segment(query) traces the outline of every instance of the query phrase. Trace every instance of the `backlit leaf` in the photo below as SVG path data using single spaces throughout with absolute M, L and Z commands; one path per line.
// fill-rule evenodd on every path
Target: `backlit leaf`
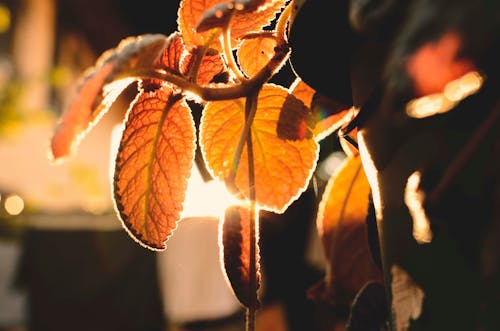
M 116 205 L 124 226 L 132 237 L 145 247 L 156 250 L 166 249 L 166 241 L 176 227 L 182 210 L 187 186 L 194 160 L 195 142 L 195 132 L 194 123 L 189 107 L 181 97 L 163 88 L 148 92 L 144 91 L 139 95 L 130 111 L 117 156 L 114 180 L 114 193 Z
M 311 108 L 311 103 L 313 99 L 314 95 L 316 91 L 309 85 L 306 83 L 300 78 L 296 78 L 289 88 L 291 94 L 292 94 L 304 103 L 307 107 Z
M 254 38 L 244 39 L 240 47 L 237 51 L 237 55 L 239 64 L 244 73 L 251 77 L 257 73 L 267 64 L 274 54 L 274 49 L 277 43 L 275 38 L 268 36 L 263 36 Z
M 133 78 L 113 81 L 117 75 L 141 66 L 149 66 L 157 60 L 166 42 L 165 36 L 160 34 L 152 34 L 126 38 L 115 48 L 107 51 L 99 57 L 94 67 L 88 69 L 81 77 L 76 92 L 58 123 L 51 141 L 51 157 L 55 162 L 72 154 L 80 141 L 85 135 L 110 107 L 121 92 L 135 80 Z
M 207 85 L 211 83 L 223 82 L 227 81 L 228 74 L 226 66 L 219 52 L 214 49 L 208 49 L 203 56 L 197 72 L 196 82 L 201 85 Z M 196 58 L 201 50 L 201 47 L 194 47 L 182 63 L 182 72 L 188 75 L 194 66 Z
M 279 117 L 283 107 L 291 96 L 286 89 L 272 84 L 266 84 L 259 94 L 256 115 L 251 128 L 254 154 L 256 200 L 261 208 L 281 213 L 306 189 L 317 161 L 319 148 L 317 142 L 312 139 L 307 139 L 292 141 L 279 138 L 277 134 L 277 128 Z M 207 103 L 202 116 L 200 131 L 200 141 L 203 155 L 212 176 L 227 181 L 232 172 L 232 164 L 237 145 L 243 130 L 245 120 L 244 109 L 245 99 L 240 99 Z M 236 170 L 235 185 L 245 196 L 249 198 L 247 149 L 244 147 L 238 167 Z
M 315 125 L 313 132 L 314 137 L 318 142 L 325 138 L 338 129 L 344 124 L 350 110 L 345 106 L 329 98 L 318 93 L 309 85 L 299 78 L 297 78 L 290 87 L 291 93 L 299 99 L 304 102 L 305 105 L 310 108 L 314 117 Z
M 234 2 L 236 7 L 244 5 L 245 10 L 237 10 L 232 16 L 230 24 L 232 43 L 236 47 L 239 38 L 249 33 L 258 32 L 271 23 L 279 11 L 283 9 L 286 0 L 258 0 L 256 1 L 238 1 Z M 185 44 L 188 49 L 197 46 L 201 46 L 211 42 L 213 30 L 198 33 L 196 31 L 198 25 L 206 11 L 212 10 L 216 5 L 229 3 L 228 1 L 214 0 L 182 0 L 179 7 L 178 19 L 179 29 L 182 33 Z M 210 46 L 220 50 L 220 44 L 217 37 Z
M 159 64 L 161 68 L 166 68 L 175 73 L 181 73 L 180 66 L 182 60 L 187 54 L 181 35 L 177 31 L 169 36 L 165 47 L 159 59 Z
M 328 97 L 315 92 L 315 94 L 311 103 L 311 109 L 316 119 L 317 123 L 314 129 L 314 135 L 316 140 L 319 141 L 325 138 L 340 128 L 350 116 L 351 108 L 339 103 Z
M 230 206 L 225 212 L 222 226 L 220 229 L 220 243 L 222 256 L 223 270 L 235 295 L 242 304 L 247 307 L 251 306 L 252 296 L 257 295 L 251 290 L 250 277 L 250 213 L 249 209 L 242 206 Z M 256 247 L 256 280 L 258 289 L 260 282 L 260 266 L 258 258 L 258 245 Z M 256 225 L 256 242 L 258 243 L 258 225 Z
M 359 149 L 355 146 L 349 141 L 348 142 L 347 137 L 345 137 L 341 136 L 339 140 L 341 148 L 347 156 L 354 156 L 358 154 L 359 154 Z M 354 128 L 352 132 L 349 133 L 349 137 L 353 142 L 357 144 L 357 135 L 358 129 Z
M 372 259 L 367 239 L 366 218 L 368 214 L 370 187 L 361 163 L 361 159 L 358 155 L 344 159 L 343 163 L 327 183 L 319 206 L 317 218 L 317 227 L 328 262 L 327 274 L 325 278 L 327 292 L 337 303 L 351 303 L 356 294 L 368 280 L 381 280 L 381 273 Z

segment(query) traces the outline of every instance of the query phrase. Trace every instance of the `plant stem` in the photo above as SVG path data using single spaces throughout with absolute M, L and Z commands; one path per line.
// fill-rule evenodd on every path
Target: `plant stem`
M 426 203 L 431 206 L 436 206 L 443 193 L 449 186 L 470 159 L 477 148 L 493 127 L 500 116 L 500 103 L 497 103 L 491 112 L 480 125 L 469 140 L 452 161 L 448 167 L 444 172 L 444 174 L 433 190 L 429 193 Z
M 255 174 L 254 163 L 253 146 L 251 129 L 246 136 L 248 169 L 248 178 L 250 206 L 250 240 L 249 255 L 250 259 L 249 264 L 249 283 L 251 296 L 246 316 L 246 331 L 255 331 L 255 320 L 258 301 L 257 296 L 257 236 L 258 232 L 257 228 L 258 220 L 256 205 Z M 254 93 L 247 98 L 245 106 L 245 124 L 250 123 L 250 127 L 254 117 L 257 106 L 257 100 L 258 92 Z
M 276 69 L 280 67 L 288 58 L 290 49 L 286 43 L 280 47 L 277 47 L 274 55 L 266 65 L 251 79 L 246 80 L 238 84 L 225 87 L 209 87 L 201 86 L 191 81 L 180 75 L 160 69 L 142 68 L 138 68 L 117 76 L 114 80 L 127 78 L 148 79 L 160 79 L 171 83 L 186 91 L 193 93 L 206 101 L 228 100 L 247 96 L 251 92 L 265 83 L 275 74 Z
M 226 28 L 223 32 L 222 37 L 222 43 L 223 47 L 224 55 L 227 61 L 227 63 L 230 69 L 236 77 L 237 80 L 241 82 L 246 80 L 247 79 L 243 73 L 242 73 L 237 64 L 232 51 L 231 40 L 231 31 L 227 26 Z

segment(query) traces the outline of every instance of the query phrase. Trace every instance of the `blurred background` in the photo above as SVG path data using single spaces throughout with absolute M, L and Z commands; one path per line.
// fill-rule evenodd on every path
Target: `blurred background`
M 167 35 L 177 30 L 178 0 L 127 2 L 115 0 L 0 0 L 0 331 L 70 330 L 183 330 L 244 330 L 244 312 L 228 287 L 220 270 L 217 242 L 218 216 L 224 204 L 204 203 L 207 195 L 221 194 L 220 202 L 227 203 L 222 187 L 210 180 L 201 165 L 190 183 L 183 220 L 169 242 L 166 252 L 157 253 L 144 249 L 127 236 L 113 210 L 109 181 L 119 134 L 117 130 L 127 107 L 136 90 L 134 85 L 125 91 L 112 108 L 82 142 L 76 155 L 61 165 L 51 165 L 47 157 L 49 141 L 57 120 L 68 100 L 82 71 L 91 66 L 102 52 L 115 46 L 125 37 L 147 33 L 161 33 Z M 315 188 L 311 186 L 283 215 L 261 213 L 261 258 L 263 277 L 261 292 L 263 307 L 259 315 L 258 330 L 289 331 L 320 330 L 317 320 L 317 308 L 306 296 L 307 289 L 323 278 L 325 263 L 314 223 L 319 191 L 344 156 L 334 139 L 324 142 Z M 273 80 L 288 86 L 295 77 L 286 66 Z

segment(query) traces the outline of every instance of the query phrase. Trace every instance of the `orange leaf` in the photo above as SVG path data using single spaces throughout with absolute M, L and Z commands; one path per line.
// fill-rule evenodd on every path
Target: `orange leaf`
M 130 111 L 115 164 L 114 187 L 115 202 L 124 226 L 132 237 L 145 247 L 156 250 L 166 249 L 165 242 L 177 226 L 183 206 L 187 184 L 194 160 L 195 142 L 195 132 L 194 123 L 189 107 L 180 96 L 164 89 L 158 89 L 151 92 L 141 92 Z
M 175 73 L 181 73 L 180 67 L 181 61 L 186 54 L 186 50 L 180 33 L 176 32 L 170 35 L 166 43 L 166 46 L 163 51 L 159 59 L 159 63 L 161 68 L 166 68 Z
M 291 85 L 289 89 L 292 94 L 304 103 L 307 107 L 311 108 L 311 103 L 313 99 L 314 95 L 316 91 L 310 86 L 306 83 L 300 78 L 296 78 L 294 82 Z
M 244 39 L 240 47 L 237 51 L 237 55 L 240 67 L 250 78 L 257 73 L 267 64 L 274 54 L 274 49 L 277 44 L 276 40 L 272 37 L 268 36 L 262 36 L 249 39 Z
M 132 78 L 113 81 L 116 76 L 139 66 L 149 66 L 157 60 L 167 40 L 164 35 L 156 34 L 125 38 L 116 48 L 107 51 L 96 61 L 96 65 L 85 72 L 81 78 L 74 96 L 58 123 L 51 141 L 51 158 L 55 161 L 59 161 L 63 158 L 71 155 L 85 135 L 109 109 L 121 92 L 135 80 Z
M 220 242 L 223 266 L 222 268 L 236 297 L 244 306 L 249 307 L 251 303 L 252 296 L 256 296 L 256 293 L 252 293 L 250 281 L 250 213 L 249 209 L 242 206 L 231 206 L 226 209 L 222 226 L 220 229 Z M 256 250 L 257 255 L 256 260 L 256 280 L 258 289 L 260 281 L 260 269 L 258 249 L 258 244 Z M 258 242 L 258 227 L 256 224 L 256 242 Z
M 366 220 L 368 213 L 370 187 L 361 162 L 359 154 L 352 157 L 347 157 L 337 171 L 330 179 L 326 186 L 318 209 L 317 222 L 318 231 L 322 241 L 324 250 L 329 264 L 328 273 L 325 278 L 327 288 L 334 300 L 344 303 L 351 303 L 356 294 L 368 280 L 382 280 L 380 271 L 372 259 L 367 239 Z
M 201 60 L 198 70 L 196 80 L 198 84 L 203 85 L 219 82 L 218 80 L 227 81 L 228 75 L 225 64 L 219 52 L 214 49 L 208 49 Z M 202 48 L 200 47 L 195 47 L 190 52 L 188 56 L 183 59 L 182 66 L 182 72 L 188 74 L 194 66 L 197 57 Z
M 328 97 L 315 93 L 311 105 L 312 111 L 316 119 L 316 125 L 313 132 L 316 140 L 319 141 L 325 138 L 342 126 L 355 110 L 337 102 Z
M 311 87 L 299 78 L 297 78 L 290 87 L 291 93 L 303 102 L 307 107 L 311 108 L 314 117 L 315 125 L 313 132 L 316 141 L 320 141 L 325 138 L 338 129 L 346 122 L 350 109 L 346 107 L 346 106 L 318 93 Z
M 235 48 L 238 43 L 238 39 L 247 34 L 254 32 L 259 32 L 264 27 L 270 24 L 280 10 L 282 10 L 286 2 L 285 0 L 259 0 L 255 1 L 242 1 L 232 2 L 237 7 L 243 8 L 243 10 L 236 10 L 232 16 L 230 24 L 232 43 Z M 222 7 L 227 7 L 228 1 L 218 0 L 182 0 L 180 4 L 178 19 L 179 29 L 182 35 L 187 48 L 190 49 L 196 46 L 203 46 L 209 43 L 212 48 L 221 49 L 219 40 L 215 38 L 213 43 L 211 43 L 213 30 L 198 33 L 196 30 L 205 12 L 211 10 L 217 5 L 223 4 Z M 221 14 L 225 14 L 224 10 Z
M 261 208 L 276 212 L 281 213 L 306 189 L 317 161 L 319 146 L 313 139 L 306 139 L 295 141 L 284 140 L 278 137 L 277 132 L 278 121 L 284 105 L 291 96 L 286 89 L 272 84 L 266 84 L 260 91 L 257 102 L 257 109 L 251 130 L 253 139 L 256 200 Z M 237 99 L 224 101 L 207 103 L 202 116 L 200 131 L 200 142 L 203 154 L 211 174 L 215 177 L 225 181 L 229 178 L 232 172 L 232 164 L 238 142 L 242 134 L 245 120 L 244 109 L 245 99 Z M 236 170 L 235 185 L 245 196 L 249 198 L 247 149 L 244 147 L 238 167 Z

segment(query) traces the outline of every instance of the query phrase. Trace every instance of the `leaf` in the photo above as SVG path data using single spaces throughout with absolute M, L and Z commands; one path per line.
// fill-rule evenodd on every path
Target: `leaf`
M 313 138 L 312 131 L 315 125 L 314 118 L 309 108 L 306 107 L 300 100 L 289 94 L 282 106 L 282 109 L 279 116 L 277 127 L 277 133 L 279 138 L 289 140 L 298 140 L 309 139 Z
M 350 304 L 356 294 L 368 280 L 381 280 L 381 272 L 372 260 L 369 246 L 367 240 L 367 232 L 365 220 L 368 214 L 370 187 L 363 169 L 360 155 L 345 158 L 343 163 L 327 183 L 318 209 L 317 220 L 317 227 L 328 262 L 327 274 L 325 278 L 328 294 L 335 302 Z
M 312 139 L 306 139 L 295 141 L 283 140 L 277 136 L 277 127 L 280 114 L 283 106 L 291 96 L 286 89 L 272 84 L 268 84 L 263 86 L 258 96 L 257 110 L 251 130 L 254 150 L 255 180 L 256 200 L 261 208 L 276 212 L 281 213 L 306 189 L 317 161 L 319 148 L 317 143 Z M 245 120 L 244 109 L 245 99 L 230 100 L 207 103 L 203 112 L 200 129 L 200 143 L 203 156 L 213 177 L 226 181 L 233 171 L 232 164 L 238 142 L 242 134 Z M 249 198 L 247 152 L 245 147 L 242 153 L 238 168 L 236 168 L 235 185 L 245 196 Z
M 357 147 L 347 140 L 347 137 L 341 136 L 339 140 L 341 148 L 347 156 L 354 156 L 360 153 Z M 357 144 L 357 135 L 358 129 L 354 128 L 350 134 L 349 132 L 349 136 L 352 141 Z
M 237 7 L 243 5 L 244 10 L 236 11 L 232 17 L 230 24 L 232 45 L 236 47 L 240 38 L 247 34 L 260 31 L 264 27 L 270 24 L 277 14 L 285 5 L 286 0 L 272 0 L 242 1 L 232 2 L 217 0 L 182 0 L 179 7 L 178 19 L 179 29 L 182 35 L 187 48 L 190 49 L 197 46 L 209 46 L 216 49 L 221 49 L 219 40 L 215 39 L 211 43 L 213 31 L 210 30 L 198 33 L 196 30 L 198 25 L 206 11 L 210 11 L 217 5 L 227 6 L 228 3 L 235 3 Z
M 306 106 L 310 108 L 314 116 L 315 126 L 313 132 L 316 141 L 321 141 L 332 133 L 340 128 L 344 124 L 347 119 L 351 109 L 340 103 L 336 102 L 332 99 L 319 93 L 301 79 L 297 78 L 290 87 L 291 93 L 298 98 L 303 101 Z
M 207 85 L 211 83 L 217 83 L 220 79 L 223 82 L 227 82 L 228 75 L 227 68 L 219 52 L 214 49 L 208 49 L 203 56 L 198 67 L 196 82 L 200 85 Z M 190 51 L 189 55 L 185 57 L 182 63 L 182 72 L 189 75 L 193 69 L 197 58 L 202 50 L 202 47 L 195 47 Z
M 321 141 L 332 133 L 336 131 L 349 119 L 354 108 L 348 107 L 326 96 L 320 94 L 316 92 L 311 103 L 311 109 L 316 119 L 317 123 L 314 129 L 314 136 L 317 141 Z
M 316 91 L 309 85 L 306 83 L 300 78 L 296 78 L 289 88 L 291 94 L 292 94 L 304 103 L 307 107 L 311 108 L 311 103 L 313 99 L 314 95 Z
M 394 317 L 394 323 L 397 331 L 405 331 L 410 329 L 411 320 L 416 320 L 421 316 L 423 309 L 423 303 L 425 296 L 423 289 L 417 284 L 408 272 L 396 264 L 392 264 L 391 271 L 392 279 L 391 283 L 392 301 L 391 306 Z
M 163 51 L 158 61 L 161 68 L 166 68 L 175 73 L 181 73 L 180 66 L 182 59 L 186 56 L 187 52 L 184 45 L 181 34 L 177 32 L 170 35 L 166 43 L 166 46 Z
M 221 248 L 222 260 L 222 268 L 233 291 L 238 300 L 246 307 L 250 307 L 252 300 L 252 296 L 257 295 L 251 290 L 250 277 L 250 212 L 247 207 L 234 205 L 227 208 L 224 215 L 224 219 L 220 231 L 220 239 L 219 244 Z M 259 289 L 261 279 L 258 249 L 258 244 L 256 250 L 256 288 Z M 258 226 L 256 226 L 256 242 L 258 242 Z
M 115 165 L 114 186 L 114 195 L 116 206 L 123 224 L 131 236 L 142 245 L 153 250 L 162 250 L 166 248 L 165 242 L 177 226 L 183 206 L 188 179 L 194 162 L 195 138 L 194 122 L 189 108 L 181 96 L 163 88 L 149 92 L 143 91 L 137 98 L 130 111 L 117 156 Z
M 166 42 L 165 36 L 160 34 L 148 34 L 143 36 L 125 38 L 116 48 L 107 51 L 96 61 L 96 65 L 85 72 L 81 77 L 76 91 L 64 113 L 59 120 L 51 141 L 51 158 L 54 162 L 59 161 L 73 153 L 82 139 L 108 110 L 121 92 L 135 80 L 131 78 L 113 81 L 117 75 L 140 66 L 149 66 L 157 60 Z
M 237 58 L 242 71 L 250 77 L 254 76 L 257 73 L 267 64 L 274 54 L 274 49 L 277 44 L 276 38 L 269 36 L 261 36 L 248 39 L 244 39 L 240 47 L 237 51 Z

